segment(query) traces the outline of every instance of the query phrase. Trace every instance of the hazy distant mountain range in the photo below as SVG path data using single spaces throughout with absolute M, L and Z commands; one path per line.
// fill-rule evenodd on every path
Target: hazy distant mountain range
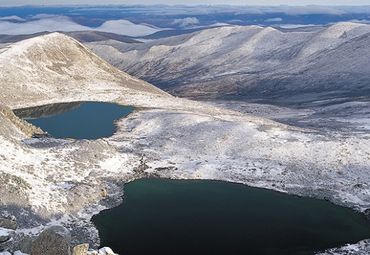
M 131 43 L 138 43 L 140 42 L 136 40 L 131 37 L 123 35 L 120 35 L 113 33 L 94 31 L 77 31 L 75 32 L 63 32 L 66 34 L 76 39 L 81 42 L 93 42 L 111 40 L 122 42 Z M 1 43 L 5 44 L 12 43 L 31 38 L 36 37 L 42 35 L 48 34 L 50 32 L 41 32 L 39 33 L 23 35 L 1 35 L 0 33 L 0 45 Z
M 180 30 L 197 29 L 212 26 L 216 24 L 247 25 L 259 25 L 264 26 L 287 27 L 314 25 L 323 25 L 346 21 L 355 21 L 365 23 L 370 23 L 370 6 L 353 7 L 346 6 L 303 6 L 299 7 L 285 6 L 264 7 L 252 6 L 170 6 L 159 5 L 149 6 L 123 5 L 121 6 L 70 6 L 40 7 L 32 6 L 5 8 L 0 8 L 0 34 L 28 34 L 46 31 L 67 31 L 96 30 L 134 36 L 141 36 L 163 29 Z

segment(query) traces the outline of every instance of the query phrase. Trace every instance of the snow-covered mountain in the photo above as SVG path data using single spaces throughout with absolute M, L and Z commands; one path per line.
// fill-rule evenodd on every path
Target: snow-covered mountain
M 327 27 L 322 27 L 279 30 L 271 27 L 249 26 L 228 26 L 209 29 L 186 35 L 172 37 L 142 44 L 128 44 L 109 41 L 88 44 L 90 48 L 109 62 L 117 67 L 178 95 L 213 98 L 239 97 L 268 98 L 284 98 L 291 97 L 296 99 L 325 97 L 330 93 L 330 97 L 343 95 L 350 96 L 369 93 L 370 67 L 369 63 L 370 53 L 368 46 L 370 42 L 370 25 L 354 23 L 338 23 Z
M 140 91 L 144 93 L 150 92 L 160 94 L 166 94 L 152 85 L 137 79 L 113 67 L 97 56 L 77 41 L 69 37 L 59 33 L 55 33 L 26 40 L 4 47 L 0 49 L 0 87 L 1 89 L 0 100 L 4 105 L 11 101 L 13 102 L 22 101 L 27 98 L 31 101 L 52 99 L 55 94 L 63 93 L 76 95 L 85 93 L 93 89 L 95 93 L 101 93 L 114 87 L 121 88 L 128 91 Z

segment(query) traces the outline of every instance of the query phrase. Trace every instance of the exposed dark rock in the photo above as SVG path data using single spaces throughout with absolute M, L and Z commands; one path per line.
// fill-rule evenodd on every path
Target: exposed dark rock
M 16 219 L 14 216 L 0 216 L 0 228 L 3 228 L 15 230 L 17 228 L 17 224 Z
M 33 243 L 32 246 L 31 255 L 71 255 L 71 236 L 69 231 L 65 228 L 61 226 L 54 226 L 47 229 L 41 233 Z
M 144 156 L 142 156 L 140 160 L 140 165 L 134 168 L 134 172 L 138 174 L 144 174 L 146 169 L 150 168 L 149 167 L 146 163 L 146 159 L 145 161 Z
M 18 237 L 17 236 L 16 240 L 17 238 L 16 243 L 9 247 L 7 248 L 12 248 L 10 249 L 20 251 L 27 254 L 29 254 L 31 253 L 31 251 L 33 239 L 32 237 L 26 235 L 22 235 L 24 236 Z
M 11 230 L 15 230 L 17 227 L 17 225 L 15 217 L 11 215 L 4 212 L 3 212 L 1 213 L 0 214 L 0 244 L 8 241 L 11 239 L 14 232 Z M 1 251 L 1 246 L 0 249 Z
M 0 232 L 0 243 L 3 243 L 9 241 L 11 238 L 10 234 L 1 234 Z
M 369 221 L 370 219 L 370 208 L 366 210 L 365 209 L 364 213 Z

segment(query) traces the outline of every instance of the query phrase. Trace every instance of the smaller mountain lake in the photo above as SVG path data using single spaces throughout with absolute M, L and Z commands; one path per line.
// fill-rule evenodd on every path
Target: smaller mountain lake
M 29 108 L 15 110 L 14 112 L 17 116 L 26 120 L 36 126 L 49 133 L 52 137 L 57 138 L 90 139 L 95 139 L 112 136 L 116 129 L 115 121 L 126 116 L 134 110 L 134 108 L 130 106 L 124 106 L 112 103 L 94 102 L 76 102 L 72 103 L 53 104 Z
M 335 205 L 327 201 L 309 198 L 304 198 L 263 189 L 249 187 L 244 185 L 215 181 L 151 179 L 140 179 L 125 185 L 125 198 L 121 205 L 112 209 L 104 211 L 93 217 L 93 221 L 99 231 L 102 246 L 109 246 L 116 252 L 123 255 L 145 255 L 149 254 L 176 255 L 190 254 L 195 255 L 243 255 L 247 254 L 256 255 L 305 255 L 365 239 L 370 237 L 370 223 L 365 216 L 350 209 Z

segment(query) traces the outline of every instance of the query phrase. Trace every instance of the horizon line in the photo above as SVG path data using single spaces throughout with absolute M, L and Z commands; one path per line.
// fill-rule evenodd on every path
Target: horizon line
M 267 7 L 265 8 L 278 7 L 327 7 L 331 8 L 335 7 L 340 8 L 340 7 L 344 8 L 349 7 L 370 7 L 370 4 L 360 5 L 352 5 L 354 4 L 349 5 L 337 4 L 339 5 L 333 4 L 322 4 L 324 5 L 318 4 L 294 5 L 283 4 L 269 5 L 256 5 L 224 4 L 117 4 L 111 3 L 113 4 L 36 4 L 2 5 L 0 3 L 0 8 L 24 7 L 154 7 L 158 6 L 179 7 L 195 7 L 199 6 L 204 7 L 257 7 L 262 8 Z

